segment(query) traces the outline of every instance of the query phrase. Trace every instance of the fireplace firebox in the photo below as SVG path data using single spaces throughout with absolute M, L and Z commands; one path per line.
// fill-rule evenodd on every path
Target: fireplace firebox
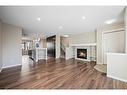
M 77 58 L 86 59 L 87 59 L 87 49 L 77 49 Z

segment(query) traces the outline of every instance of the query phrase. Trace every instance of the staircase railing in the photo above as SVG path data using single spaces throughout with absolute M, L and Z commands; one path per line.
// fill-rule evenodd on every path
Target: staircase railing
M 66 48 L 61 42 L 60 45 L 61 49 L 65 52 Z
M 65 58 L 66 48 L 62 43 L 60 43 L 61 55 L 62 55 L 63 53 Z

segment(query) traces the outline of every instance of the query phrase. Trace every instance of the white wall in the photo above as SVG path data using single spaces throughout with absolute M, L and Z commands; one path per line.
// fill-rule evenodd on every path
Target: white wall
M 46 39 L 42 39 L 43 48 L 47 48 L 47 46 Z
M 108 32 L 109 31 L 115 30 L 119 29 L 124 28 L 124 24 L 122 23 L 118 23 L 116 24 L 106 25 L 98 27 L 97 30 L 97 64 L 103 64 L 103 53 L 102 49 L 103 51 L 102 44 L 102 33 L 106 31 Z
M 127 54 L 113 53 L 108 53 L 107 56 L 107 76 L 113 78 L 123 81 L 127 82 Z
M 23 64 L 22 63 L 22 57 L 21 46 L 22 30 L 20 27 L 17 27 L 12 25 L 6 24 L 2 24 L 2 43 L 3 53 L 2 51 L 3 55 L 2 61 L 3 65 L 3 68 L 14 66 Z
M 0 72 L 2 68 L 2 29 L 1 25 L 2 25 L 0 21 Z
M 110 53 L 125 53 L 125 40 L 124 42 L 125 39 L 124 34 L 125 36 L 125 31 L 122 31 L 118 30 L 120 31 L 107 33 L 102 34 L 102 41 L 103 55 L 102 53 L 103 57 L 101 57 L 105 60 L 103 60 L 103 64 L 107 64 L 107 52 Z
M 65 52 L 66 56 L 65 54 L 66 60 L 72 58 L 74 58 L 74 52 L 75 54 L 74 49 L 73 47 L 67 47 L 66 50 L 66 54 Z
M 69 42 L 70 46 L 72 44 L 85 44 L 92 43 L 96 43 L 96 32 L 84 32 L 84 33 L 72 35 L 69 36 Z
M 125 51 L 127 54 L 127 7 L 125 8 L 124 17 L 124 23 L 125 25 L 124 24 L 125 28 Z
M 39 42 L 39 48 L 43 48 L 43 41 L 42 38 Z
M 39 48 L 47 48 L 46 39 L 41 39 L 39 42 Z

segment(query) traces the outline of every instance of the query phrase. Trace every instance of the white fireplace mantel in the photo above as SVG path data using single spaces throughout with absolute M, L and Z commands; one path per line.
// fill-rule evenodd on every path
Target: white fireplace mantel
M 66 59 L 73 58 L 85 61 L 96 61 L 96 45 L 97 47 L 96 43 L 90 43 L 86 44 L 69 44 L 71 45 L 67 48 L 66 49 Z M 77 49 L 87 49 L 87 59 L 85 59 L 77 58 Z
M 96 43 L 90 43 L 88 44 L 72 44 L 72 47 L 74 47 L 74 53 L 75 59 L 87 61 L 96 61 Z M 77 49 L 87 49 L 87 59 L 77 58 Z
M 79 46 L 96 46 L 98 44 L 94 43 L 89 43 L 87 44 L 72 44 L 69 46 L 76 46 L 74 47 Z
M 90 61 L 90 54 L 91 56 L 90 52 L 90 48 L 87 46 L 88 47 L 84 46 L 85 47 L 80 46 L 76 46 L 75 49 L 75 59 L 87 61 Z M 78 58 L 77 55 L 77 50 L 80 49 L 86 49 L 87 51 L 87 59 Z

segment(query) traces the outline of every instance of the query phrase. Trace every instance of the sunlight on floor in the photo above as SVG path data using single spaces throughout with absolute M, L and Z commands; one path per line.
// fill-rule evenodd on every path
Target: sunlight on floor
M 22 58 L 22 66 L 24 64 L 28 64 L 29 62 L 29 56 L 27 55 L 23 55 Z
M 107 73 L 107 65 L 105 64 L 98 64 L 93 67 L 100 72 L 105 73 Z

